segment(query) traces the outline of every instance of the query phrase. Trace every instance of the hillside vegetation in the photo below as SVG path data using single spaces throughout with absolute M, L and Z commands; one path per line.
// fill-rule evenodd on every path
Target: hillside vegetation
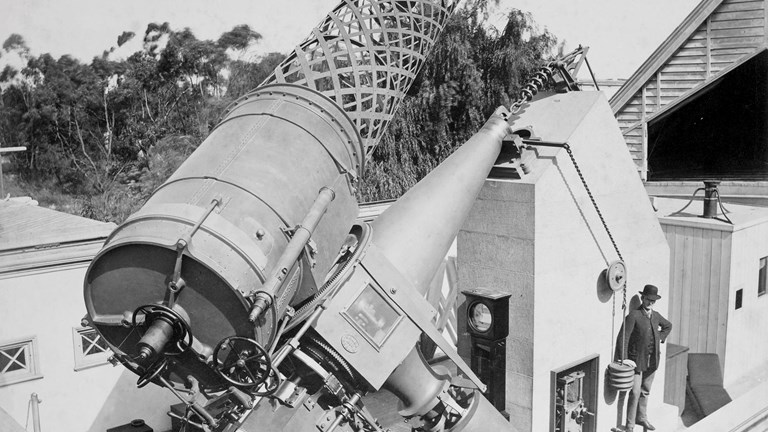
M 70 56 L 32 55 L 22 35 L 13 34 L 4 41 L 0 55 L 22 58 L 23 68 L 5 67 L 0 73 L 0 143 L 4 146 L 27 146 L 27 151 L 10 155 L 11 173 L 5 172 L 6 191 L 14 195 L 29 195 L 50 207 L 96 219 L 119 223 L 142 205 L 151 194 L 205 138 L 229 103 L 258 85 L 285 56 L 278 52 L 247 59 L 245 53 L 263 38 L 247 25 L 237 26 L 214 40 L 199 40 L 189 28 L 175 29 L 168 23 L 150 23 L 143 36 L 125 32 L 117 37 L 117 44 L 87 64 Z M 544 63 L 556 44 L 555 36 L 538 30 L 531 16 L 515 10 L 508 13 L 506 25 L 500 31 L 489 26 L 485 1 L 466 3 L 451 20 L 371 159 L 359 193 L 361 202 L 397 198 L 476 132 L 497 106 L 510 104 L 510 95 L 517 95 L 527 75 Z M 141 37 L 141 49 L 123 59 L 116 59 L 115 50 Z

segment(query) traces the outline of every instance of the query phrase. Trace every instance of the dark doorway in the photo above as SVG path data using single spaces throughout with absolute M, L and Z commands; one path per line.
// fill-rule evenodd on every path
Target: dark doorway
M 683 103 L 648 123 L 648 179 L 652 181 L 665 180 L 700 180 L 708 178 L 723 179 L 762 180 L 768 179 L 768 51 L 762 51 L 696 94 L 692 95 Z

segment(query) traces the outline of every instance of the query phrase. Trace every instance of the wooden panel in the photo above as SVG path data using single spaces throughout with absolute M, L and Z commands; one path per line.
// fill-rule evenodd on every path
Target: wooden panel
M 706 352 L 717 352 L 717 343 L 719 320 L 719 308 L 724 306 L 719 303 L 720 291 L 729 289 L 728 285 L 721 285 L 720 278 L 723 264 L 722 257 L 722 231 L 710 231 L 711 238 L 710 259 L 710 263 L 709 267 L 710 271 L 709 280 L 711 284 L 709 294 L 709 307 L 708 312 Z
M 673 325 L 673 331 L 669 337 L 672 342 L 677 342 L 681 340 L 680 336 L 682 327 L 681 322 L 684 291 L 682 285 L 682 279 L 683 273 L 681 268 L 683 264 L 683 254 L 684 242 L 683 237 L 678 234 L 679 227 L 673 226 L 666 226 L 665 229 L 669 230 L 667 240 L 670 247 L 670 281 L 671 285 L 670 288 L 669 319 Z
M 640 115 L 635 113 L 620 113 L 617 119 L 622 129 L 622 130 L 630 127 L 637 124 L 640 120 Z
M 663 89 L 671 89 L 675 88 L 689 90 L 695 87 L 698 83 L 697 81 L 689 80 L 685 80 L 681 81 L 677 80 L 672 80 L 668 78 L 663 78 L 661 84 Z
M 691 305 L 693 302 L 690 277 L 683 277 L 681 286 L 684 293 L 684 297 L 682 305 L 681 316 L 681 344 L 687 346 L 691 347 L 691 343 L 689 330 L 692 324 L 691 311 Z M 683 227 L 680 234 L 683 238 L 683 249 L 681 252 L 683 255 L 683 261 L 681 269 L 690 269 L 692 266 L 693 256 L 692 251 L 693 239 L 692 237 L 693 229 L 689 227 Z M 685 270 L 680 270 L 684 272 Z
M 729 64 L 734 63 L 745 56 L 741 54 L 730 54 L 726 55 L 712 55 L 712 64 L 719 63 L 725 63 Z
M 754 10 L 743 11 L 733 12 L 723 12 L 717 11 L 710 16 L 710 20 L 714 23 L 715 22 L 727 20 L 750 19 L 763 18 L 763 11 L 759 9 Z
M 639 104 L 628 104 L 621 110 L 625 113 L 641 113 L 642 111 L 642 106 Z M 640 117 L 642 116 L 637 116 Z
M 663 90 L 662 94 L 662 98 L 667 97 L 671 97 L 678 98 L 690 90 L 690 88 L 667 88 Z
M 719 299 L 717 339 L 717 352 L 721 361 L 721 365 L 725 364 L 726 347 L 727 337 L 727 323 L 730 306 L 729 296 L 730 282 L 730 263 L 732 240 L 732 234 L 728 233 L 723 233 L 721 252 L 721 263 L 722 271 L 720 274 L 720 286 L 724 288 L 719 291 Z
M 706 72 L 698 72 L 694 73 L 686 72 L 667 72 L 661 72 L 662 80 L 685 81 L 704 81 L 706 78 Z
M 707 41 L 705 36 L 704 38 L 694 39 L 690 39 L 684 43 L 684 45 L 680 48 L 683 49 L 706 49 L 707 45 Z
M 711 38 L 713 41 L 717 39 L 724 38 L 740 38 L 756 36 L 762 36 L 764 32 L 763 27 L 757 27 L 753 28 L 743 28 L 725 29 L 711 30 Z
M 677 56 L 670 58 L 666 65 L 675 65 L 696 64 L 705 64 L 707 57 L 705 56 Z
M 705 47 L 699 48 L 692 48 L 684 47 L 677 51 L 674 56 L 676 57 L 697 56 L 706 56 L 707 51 Z
M 715 21 L 711 22 L 710 27 L 711 30 L 729 29 L 754 28 L 758 28 L 762 29 L 764 25 L 764 20 L 760 17 L 756 19 L 747 19 L 731 20 Z
M 712 49 L 711 53 L 713 56 L 720 55 L 727 55 L 736 54 L 745 55 L 750 54 L 754 52 L 755 48 L 750 46 L 744 47 L 736 47 L 714 48 Z
M 666 96 L 662 96 L 661 101 L 662 105 L 665 105 L 678 99 L 678 97 L 676 96 L 668 96 L 664 95 Z
M 752 47 L 756 47 L 762 44 L 763 40 L 762 33 L 760 36 L 744 37 L 721 38 L 713 39 L 712 42 L 712 49 L 721 48 L 733 48 Z
M 691 293 L 689 340 L 689 346 L 693 352 L 700 352 L 705 348 L 700 345 L 699 336 L 699 331 L 701 323 L 705 321 L 705 317 L 701 316 L 701 308 L 702 298 L 705 297 L 702 292 L 702 265 L 701 261 L 702 241 L 702 234 L 701 229 L 696 228 L 691 230 L 692 246 L 690 250 L 690 261 L 691 265 L 686 268 L 691 270 L 687 285 Z
M 672 65 L 666 64 L 661 70 L 661 74 L 674 73 L 689 73 L 706 72 L 706 64 L 692 65 Z
M 696 31 L 689 36 L 689 41 L 698 40 L 702 40 L 706 39 L 706 24 L 702 24 Z
M 722 13 L 742 11 L 750 11 L 761 10 L 763 9 L 763 5 L 761 1 L 754 1 L 750 2 L 728 2 L 723 4 L 718 8 L 718 12 Z
M 700 264 L 699 284 L 695 285 L 701 292 L 701 299 L 699 311 L 700 320 L 699 325 L 698 345 L 702 351 L 706 351 L 707 347 L 709 323 L 711 319 L 709 312 L 710 306 L 711 290 L 717 291 L 717 286 L 713 286 L 711 282 L 712 234 L 714 232 L 710 230 L 700 230 L 702 241 L 699 258 Z
M 619 126 L 622 130 L 624 134 L 624 132 L 629 132 L 629 129 L 634 129 L 638 127 L 638 124 L 636 120 L 631 120 L 633 121 L 618 121 Z
M 687 361 L 689 348 L 682 346 L 669 343 L 667 347 L 666 356 L 665 384 L 664 391 L 664 402 L 678 407 L 678 415 L 681 414 L 685 406 L 687 367 Z
M 670 250 L 669 318 L 673 325 L 673 331 L 669 339 L 670 343 L 682 345 L 690 347 L 692 352 L 713 352 L 723 356 L 725 352 L 726 322 L 728 311 L 729 269 L 730 263 L 730 233 L 713 230 L 703 230 L 698 228 L 662 225 Z

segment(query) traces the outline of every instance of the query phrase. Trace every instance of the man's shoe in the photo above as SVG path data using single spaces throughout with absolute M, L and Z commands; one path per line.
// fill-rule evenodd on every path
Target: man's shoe
M 626 426 L 625 431 L 626 432 L 634 432 L 634 426 Z
M 656 429 L 648 420 L 644 420 L 642 421 L 638 421 L 637 424 L 643 426 L 646 430 L 650 431 L 654 431 Z

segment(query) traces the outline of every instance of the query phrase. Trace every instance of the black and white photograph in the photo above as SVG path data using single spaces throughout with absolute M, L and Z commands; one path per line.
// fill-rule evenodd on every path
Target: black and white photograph
M 768 432 L 768 0 L 551 0 L 134 0 L 0 0 L 0 432 Z

